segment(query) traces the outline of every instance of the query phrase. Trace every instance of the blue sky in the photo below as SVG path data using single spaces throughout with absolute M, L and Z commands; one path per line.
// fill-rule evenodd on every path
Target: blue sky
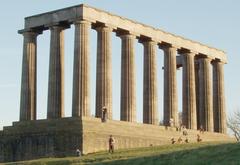
M 225 67 L 225 82 L 226 104 L 227 114 L 230 114 L 240 107 L 240 77 L 238 72 L 238 68 L 240 63 L 240 20 L 240 1 L 234 0 L 213 0 L 209 1 L 205 0 L 198 1 L 188 0 L 170 0 L 166 1 L 162 0 L 150 0 L 146 1 L 132 0 L 88 0 L 84 1 L 76 0 L 53 0 L 49 1 L 43 0 L 23 0 L 19 1 L 11 0 L 1 2 L 0 9 L 1 28 L 0 33 L 0 130 L 3 126 L 10 125 L 14 121 L 18 121 L 19 114 L 20 91 L 23 37 L 16 32 L 24 27 L 24 17 L 83 3 L 87 4 L 94 7 L 111 12 L 117 15 L 123 16 L 164 30 L 223 50 L 227 53 L 228 59 L 228 63 Z M 49 62 L 49 31 L 46 31 L 38 37 L 38 64 L 37 112 L 38 119 L 42 119 L 46 118 L 47 104 L 48 66 Z M 66 116 L 71 116 L 72 81 L 73 45 L 74 27 L 65 31 L 65 110 Z M 113 118 L 119 120 L 120 98 L 120 63 L 121 43 L 119 38 L 113 32 L 112 34 L 113 96 Z M 137 96 L 137 119 L 140 123 L 142 119 L 142 78 L 143 48 L 141 44 L 136 41 L 135 48 L 136 52 Z M 95 96 L 96 48 L 96 32 L 91 29 L 91 102 L 91 111 L 94 115 Z M 163 103 L 163 72 L 161 68 L 163 65 L 163 51 L 157 49 L 158 81 L 158 100 L 159 118 L 162 119 Z M 178 88 L 179 111 L 181 111 L 181 70 L 177 72 Z

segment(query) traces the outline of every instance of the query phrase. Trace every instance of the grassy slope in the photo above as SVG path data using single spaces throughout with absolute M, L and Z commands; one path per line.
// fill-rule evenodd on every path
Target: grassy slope
M 136 149 L 120 150 L 117 151 L 113 154 L 109 154 L 106 152 L 101 152 L 84 156 L 80 158 L 76 157 L 58 158 L 54 158 L 42 159 L 30 161 L 15 163 L 8 163 L 8 165 L 22 164 L 27 165 L 54 165 L 77 164 L 99 164 L 118 165 L 127 164 L 131 165 L 148 164 L 146 165 L 155 164 L 189 164 L 193 165 L 198 164 L 224 164 L 228 165 L 235 164 L 240 164 L 240 144 L 234 143 L 227 144 L 217 143 L 197 143 L 193 144 L 181 144 L 167 145 L 155 147 L 141 148 Z

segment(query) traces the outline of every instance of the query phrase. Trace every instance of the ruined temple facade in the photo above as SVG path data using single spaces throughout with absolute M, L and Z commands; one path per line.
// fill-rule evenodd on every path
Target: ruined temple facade
M 103 11 L 86 5 L 79 5 L 25 18 L 25 28 L 18 32 L 23 35 L 23 54 L 20 111 L 20 122 L 14 122 L 13 126 L 5 127 L 0 133 L 2 140 L 0 144 L 0 161 L 7 161 L 29 159 L 48 156 L 64 156 L 73 154 L 76 147 L 80 148 L 84 154 L 104 149 L 106 139 L 109 134 L 115 135 L 119 141 L 120 148 L 147 146 L 151 144 L 164 144 L 167 140 L 158 136 L 157 131 L 164 131 L 159 125 L 158 108 L 156 50 L 161 48 L 164 53 L 164 119 L 163 124 L 168 127 L 173 120 L 172 126 L 178 126 L 178 106 L 176 73 L 178 68 L 182 67 L 182 124 L 192 131 L 193 136 L 201 126 L 208 132 L 210 141 L 219 138 L 226 138 L 225 98 L 224 93 L 224 72 L 223 67 L 227 60 L 225 52 L 182 37 Z M 47 120 L 36 120 L 36 106 L 37 100 L 36 96 L 37 44 L 37 38 L 44 30 L 50 30 L 50 55 L 48 89 Z M 114 32 L 121 40 L 121 80 L 120 121 L 110 121 L 103 124 L 99 119 L 102 115 L 102 108 L 106 106 L 109 119 L 112 119 L 112 65 L 111 36 Z M 73 24 L 75 29 L 72 103 L 72 117 L 64 119 L 64 30 L 71 27 Z M 143 45 L 143 57 L 144 61 L 143 68 L 143 124 L 136 123 L 136 100 L 135 57 L 134 46 L 137 41 Z M 90 117 L 90 88 L 89 84 L 90 48 L 90 37 L 90 30 L 97 30 L 96 98 L 95 113 L 96 118 Z M 154 134 L 147 132 L 143 135 L 144 131 L 156 130 Z M 114 132 L 117 127 L 123 132 Z M 167 138 L 169 132 L 165 132 Z M 104 128 L 109 130 L 104 132 Z M 36 149 L 36 153 L 31 152 Z

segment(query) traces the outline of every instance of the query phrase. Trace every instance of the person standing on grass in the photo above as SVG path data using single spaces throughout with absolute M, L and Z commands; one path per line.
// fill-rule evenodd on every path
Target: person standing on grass
M 110 135 L 109 140 L 109 153 L 114 153 L 114 148 L 115 140 L 112 135 Z

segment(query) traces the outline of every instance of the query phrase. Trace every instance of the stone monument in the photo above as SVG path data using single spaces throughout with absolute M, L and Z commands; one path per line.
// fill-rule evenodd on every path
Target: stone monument
M 59 157 L 75 155 L 75 150 L 79 149 L 84 154 L 107 149 L 107 138 L 111 133 L 116 139 L 116 148 L 140 147 L 170 143 L 170 137 L 179 135 L 176 131 L 165 130 L 165 126 L 178 127 L 178 121 L 177 83 L 176 76 L 177 68 L 182 67 L 183 72 L 182 107 L 182 123 L 189 131 L 189 140 L 194 139 L 200 126 L 206 130 L 205 141 L 229 140 L 226 130 L 224 84 L 224 75 L 223 67 L 227 60 L 226 54 L 222 51 L 182 37 L 94 8 L 82 4 L 25 18 L 25 27 L 18 32 L 23 35 L 23 54 L 20 111 L 20 120 L 0 131 L 0 162 L 24 160 L 45 157 Z M 37 38 L 44 30 L 50 30 L 50 57 L 49 70 L 48 93 L 47 119 L 37 121 L 36 114 L 36 88 Z M 75 29 L 72 105 L 72 117 L 64 117 L 64 30 L 70 28 L 73 24 Z M 120 121 L 112 121 L 112 65 L 111 36 L 114 32 L 121 40 L 121 80 Z M 143 123 L 136 123 L 136 91 L 134 45 L 136 41 L 143 45 L 144 70 L 143 75 Z M 89 95 L 90 88 L 89 81 L 90 30 L 97 30 L 96 100 L 95 111 L 95 117 L 90 117 L 90 107 L 91 101 Z M 158 107 L 156 53 L 158 48 L 163 50 L 164 54 L 164 126 L 159 126 L 157 107 Z M 101 123 L 102 111 L 103 106 L 107 109 L 108 118 L 107 122 Z

